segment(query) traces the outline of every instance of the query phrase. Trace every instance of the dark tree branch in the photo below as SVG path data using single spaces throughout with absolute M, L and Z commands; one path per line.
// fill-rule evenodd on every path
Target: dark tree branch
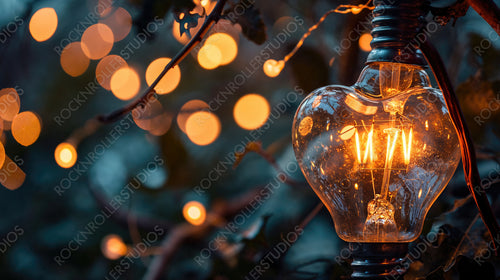
M 224 6 L 227 0 L 219 0 L 211 13 L 207 17 L 199 30 L 183 48 L 172 59 L 165 67 L 158 77 L 155 80 L 146 90 L 140 98 L 126 106 L 115 111 L 107 115 L 100 115 L 95 118 L 104 123 L 111 123 L 118 120 L 130 112 L 139 105 L 147 102 L 149 96 L 154 93 L 154 88 L 168 71 L 177 65 L 200 43 L 212 25 L 218 21 L 221 17 Z
M 467 0 L 470 5 L 488 24 L 496 31 L 499 36 L 500 34 L 500 11 L 499 7 L 495 4 L 493 0 Z
M 94 199 L 100 208 L 104 211 L 109 212 L 111 218 L 120 225 L 125 228 L 129 228 L 129 221 L 133 219 L 136 223 L 135 226 L 139 229 L 145 231 L 150 232 L 154 230 L 155 226 L 158 226 L 166 230 L 168 230 L 172 227 L 171 223 L 163 220 L 159 220 L 153 219 L 146 217 L 138 217 L 128 211 L 121 208 L 122 207 L 117 208 L 109 203 L 109 199 L 103 194 L 98 191 L 93 187 L 89 186 L 89 190 Z
M 455 94 L 450 80 L 448 76 L 443 62 L 439 54 L 429 40 L 425 40 L 419 47 L 422 51 L 435 76 L 443 95 L 453 123 L 457 132 L 460 143 L 465 179 L 469 190 L 476 204 L 482 219 L 489 232 L 495 248 L 495 254 L 498 251 L 500 238 L 500 227 L 497 221 L 490 205 L 483 186 L 481 184 L 481 178 L 477 167 L 477 163 L 474 145 L 472 140 L 457 98 Z

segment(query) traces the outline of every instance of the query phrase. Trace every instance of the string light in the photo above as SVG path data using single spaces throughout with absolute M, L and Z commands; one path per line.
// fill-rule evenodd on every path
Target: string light
M 186 133 L 186 122 L 190 115 L 195 112 L 207 109 L 208 110 L 209 109 L 209 105 L 205 102 L 201 100 L 195 99 L 187 102 L 182 106 L 177 116 L 177 123 L 180 129 L 185 133 Z
M 186 203 L 183 208 L 183 215 L 187 222 L 197 226 L 202 224 L 205 222 L 206 218 L 206 210 L 204 206 L 199 202 L 195 201 L 191 201 L 187 203 Z
M 112 30 L 106 25 L 101 23 L 97 23 L 88 27 L 84 32 L 81 39 L 81 46 L 82 50 L 87 57 L 94 60 L 100 59 L 108 54 L 111 50 L 113 46 L 114 38 Z
M 29 25 L 29 30 L 31 35 L 36 41 L 41 42 L 50 39 L 55 32 L 57 28 L 58 24 L 58 19 L 56 11 L 52 8 L 47 7 L 40 9 L 34 13 L 30 20 Z
M 126 255 L 128 251 L 126 244 L 125 244 L 120 236 L 114 234 L 110 234 L 103 238 L 101 245 L 101 249 L 104 256 L 109 259 L 114 260 L 115 260 Z
M 265 74 L 269 77 L 274 77 L 278 76 L 284 67 L 285 65 L 285 61 L 283 60 L 277 61 L 273 59 L 268 59 L 264 64 L 263 69 Z
M 222 53 L 220 49 L 215 45 L 205 43 L 200 49 L 197 56 L 198 61 L 201 67 L 205 68 L 203 69 L 211 70 L 216 68 L 221 64 L 222 60 Z
M 12 88 L 5 88 L 0 91 L 0 118 L 5 121 L 12 121 L 13 119 L 18 113 L 20 109 L 20 99 L 16 89 Z
M 155 87 L 156 93 L 161 94 L 166 94 L 172 92 L 178 85 L 180 81 L 181 77 L 181 72 L 179 66 L 176 66 L 172 68 L 166 73 Z M 167 57 L 163 57 L 155 60 L 151 62 L 147 68 L 145 76 L 147 84 L 151 85 L 156 79 L 171 60 L 172 59 Z
M 96 79 L 102 87 L 108 90 L 111 90 L 110 84 L 111 78 L 114 73 L 119 69 L 123 67 L 128 67 L 127 62 L 121 57 L 117 55 L 108 55 L 101 59 L 98 64 L 96 68 Z
M 15 140 L 20 144 L 24 146 L 28 146 L 34 143 L 38 138 L 41 131 L 41 125 L 40 121 L 38 117 L 35 113 L 28 111 L 20 113 L 15 116 L 12 122 L 11 129 L 12 134 Z
M 239 99 L 235 105 L 233 113 L 235 120 L 238 125 L 244 129 L 251 130 L 256 129 L 262 126 L 267 120 L 269 116 L 270 112 L 270 106 L 267 100 L 263 96 L 256 94 L 247 94 Z
M 122 67 L 113 74 L 111 78 L 110 85 L 111 90 L 114 95 L 118 98 L 122 100 L 129 100 L 136 96 L 139 91 L 140 87 L 140 80 L 139 76 L 135 70 L 129 67 Z
M 65 168 L 69 168 L 73 166 L 76 162 L 77 158 L 77 152 L 74 146 L 71 144 L 67 142 L 63 142 L 58 145 L 55 150 L 54 154 L 56 162 L 59 166 Z
M 365 33 L 361 35 L 359 39 L 359 46 L 362 51 L 367 52 L 371 51 L 371 48 L 370 43 L 372 39 L 372 37 L 370 33 Z
M 90 61 L 88 57 L 84 53 L 81 46 L 81 42 L 73 42 L 64 47 L 61 53 L 60 60 L 61 66 L 66 73 L 70 76 L 75 77 L 79 76 L 85 72 L 89 65 Z
M 209 145 L 217 139 L 220 133 L 221 127 L 220 122 L 217 116 L 211 112 L 203 111 L 199 111 L 190 115 L 186 122 L 186 133 L 189 139 L 195 144 L 201 146 Z
M 113 13 L 104 19 L 100 20 L 99 22 L 104 24 L 112 30 L 114 42 L 122 41 L 129 33 L 132 27 L 132 18 L 129 12 L 121 7 L 117 7 Z
M 284 57 L 284 59 L 279 61 L 281 62 L 279 63 L 275 60 L 269 59 L 264 63 L 263 70 L 269 77 L 277 77 L 283 68 L 285 63 L 301 48 L 306 38 L 310 36 L 311 32 L 318 28 L 320 24 L 324 22 L 324 21 L 329 15 L 333 13 L 346 14 L 350 13 L 357 14 L 364 9 L 374 10 L 374 6 L 368 6 L 371 1 L 372 0 L 368 0 L 365 4 L 355 5 L 340 5 L 336 8 L 328 11 L 320 18 L 318 22 L 309 28 L 307 32 L 303 35 L 292 51 Z M 278 66 L 283 61 L 283 66 L 280 70 Z

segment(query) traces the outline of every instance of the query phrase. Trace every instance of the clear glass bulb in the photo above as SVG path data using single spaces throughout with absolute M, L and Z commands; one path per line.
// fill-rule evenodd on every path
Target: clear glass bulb
M 305 98 L 299 107 L 295 116 L 292 133 L 295 155 L 308 182 L 329 210 L 332 216 L 338 236 L 347 242 L 409 242 L 415 240 L 421 232 L 426 214 L 451 178 L 460 160 L 460 151 L 458 139 L 440 91 L 430 87 L 429 78 L 422 68 L 414 65 L 384 62 L 375 62 L 365 67 L 355 85 L 351 87 L 341 86 L 328 86 L 315 90 Z

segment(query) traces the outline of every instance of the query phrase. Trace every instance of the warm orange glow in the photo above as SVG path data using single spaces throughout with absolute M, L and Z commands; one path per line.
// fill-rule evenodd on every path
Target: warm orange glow
M 205 102 L 201 100 L 194 99 L 187 102 L 182 106 L 177 116 L 177 123 L 180 129 L 185 133 L 186 133 L 186 127 L 185 129 L 186 122 L 190 115 L 195 112 L 198 111 L 204 110 L 209 108 L 209 105 Z
M 356 131 L 355 127 L 351 125 L 347 125 L 341 130 L 340 134 L 340 138 L 343 140 L 347 140 L 351 138 L 355 133 Z
M 13 161 L 7 156 L 5 154 L 5 159 L 3 165 L 0 170 L 0 183 L 5 187 L 11 190 L 14 190 L 20 187 L 23 183 L 26 177 L 26 175 L 17 164 Z
M 356 129 L 355 134 L 355 138 L 356 148 L 358 163 L 361 163 L 361 154 L 360 143 L 358 131 Z
M 277 61 L 273 59 L 267 59 L 263 66 L 263 70 L 265 74 L 269 77 L 275 77 L 279 75 L 284 67 L 285 63 L 283 60 Z
M 17 92 L 14 88 L 5 88 L 0 91 L 0 118 L 5 121 L 12 121 L 15 116 L 20 110 L 20 101 L 19 96 Z
M 132 112 L 132 116 L 134 121 L 138 127 L 147 131 L 156 136 L 162 135 L 166 133 L 170 127 L 172 118 L 165 110 L 160 102 L 152 96 L 144 106 L 135 108 Z
M 101 23 L 96 24 L 92 25 L 86 29 L 82 36 L 81 41 L 82 42 L 81 47 L 85 55 L 90 59 L 96 60 L 100 59 L 108 54 L 111 50 L 113 46 L 114 38 L 112 30 L 106 25 Z
M 111 78 L 114 73 L 119 69 L 123 67 L 128 67 L 127 62 L 121 57 L 117 55 L 108 55 L 101 59 L 98 64 L 96 68 L 96 78 L 100 85 L 107 90 L 111 90 L 110 84 Z
M 365 33 L 361 35 L 359 39 L 359 46 L 362 51 L 367 52 L 371 51 L 371 48 L 370 43 L 372 39 L 372 37 L 370 33 Z
M 0 166 L 3 166 L 6 157 L 5 150 L 3 143 L 0 142 Z
M 80 75 L 84 73 L 88 67 L 90 62 L 88 57 L 84 53 L 81 47 L 81 42 L 72 42 L 65 47 L 62 52 L 60 58 L 60 63 L 64 71 L 69 75 L 75 77 Z
M 112 10 L 113 9 L 112 4 L 113 0 L 99 0 L 96 2 L 98 2 L 96 7 L 97 9 L 97 13 L 98 13 L 100 17 L 104 17 L 108 15 Z
M 42 8 L 35 12 L 31 18 L 29 24 L 29 30 L 32 36 L 36 41 L 40 42 L 48 40 L 55 32 L 57 28 L 58 22 L 58 18 L 56 13 L 53 8 Z
M 217 47 L 221 53 L 221 57 L 220 62 L 221 65 L 226 65 L 232 62 L 236 58 L 238 51 L 238 47 L 236 41 L 229 35 L 225 33 L 217 33 L 210 35 L 204 44 L 212 45 Z
M 197 226 L 203 224 L 206 219 L 206 210 L 204 206 L 200 203 L 196 201 L 191 201 L 187 203 L 186 203 L 183 208 L 183 215 L 186 220 L 187 221 L 192 224 Z
M 186 122 L 186 133 L 189 139 L 194 143 L 201 146 L 209 145 L 217 139 L 220 133 L 221 127 L 220 122 L 217 116 L 210 112 L 204 111 L 200 111 L 194 113 L 190 115 Z
M 220 49 L 215 45 L 213 45 L 205 43 L 199 51 L 197 56 L 198 62 L 200 66 L 208 70 L 214 69 L 216 68 L 221 64 L 222 60 L 222 53 Z
M 111 29 L 113 33 L 114 41 L 115 42 L 122 40 L 128 35 L 131 29 L 132 25 L 132 18 L 128 11 L 121 7 L 118 7 L 112 14 L 105 18 L 100 21 L 100 22 L 105 24 Z
M 41 125 L 40 121 L 38 117 L 35 113 L 29 111 L 25 111 L 20 113 L 15 116 L 12 122 L 11 129 L 12 134 L 16 141 L 20 144 L 24 146 L 28 146 L 34 143 L 38 138 L 41 131 Z
M 181 78 L 181 74 L 179 66 L 176 66 L 170 69 L 162 78 L 158 84 L 154 88 L 158 94 L 165 94 L 169 93 L 175 89 L 178 85 Z M 156 79 L 166 66 L 172 59 L 164 57 L 163 58 L 159 58 L 150 63 L 146 71 L 146 81 L 148 85 L 151 85 Z
M 408 139 L 408 143 L 406 140 L 406 135 L 404 129 L 402 135 L 403 144 L 403 148 L 404 160 L 405 164 L 409 164 L 409 163 L 411 156 L 412 137 L 412 128 L 410 128 Z
M 114 234 L 110 234 L 103 238 L 102 242 L 101 247 L 102 252 L 105 257 L 112 260 L 115 260 L 126 255 L 128 251 L 126 244 L 125 244 L 120 236 Z
M 69 168 L 73 166 L 76 162 L 77 158 L 77 152 L 75 148 L 72 144 L 65 142 L 63 142 L 58 145 L 55 150 L 54 156 L 56 161 L 58 165 L 64 168 Z
M 122 67 L 113 74 L 111 78 L 110 85 L 111 90 L 114 95 L 118 98 L 122 100 L 129 100 L 136 96 L 140 88 L 140 80 L 139 76 L 133 68 L 127 67 Z
M 269 116 L 270 112 L 270 107 L 268 102 L 265 98 L 260 95 L 256 94 L 247 94 L 239 99 L 235 105 L 233 111 L 233 115 L 237 124 L 244 129 L 251 130 L 256 129 L 263 125 L 267 120 Z

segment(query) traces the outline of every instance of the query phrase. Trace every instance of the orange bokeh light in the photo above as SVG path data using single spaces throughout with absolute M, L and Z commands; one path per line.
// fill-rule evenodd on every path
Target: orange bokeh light
M 64 168 L 69 168 L 73 166 L 76 162 L 77 158 L 77 152 L 75 148 L 72 144 L 65 142 L 63 142 L 58 145 L 55 150 L 54 156 L 56 161 L 58 165 Z
M 118 7 L 113 13 L 100 21 L 100 22 L 105 24 L 112 30 L 114 38 L 114 42 L 122 40 L 128 35 L 132 27 L 132 18 L 129 12 L 122 7 Z
M 30 111 L 26 111 L 20 113 L 15 116 L 12 122 L 11 129 L 12 134 L 15 140 L 20 144 L 24 146 L 28 146 L 34 143 L 38 138 L 40 134 L 41 130 L 41 124 L 40 120 L 36 114 Z
M 110 234 L 103 238 L 101 245 L 101 249 L 104 256 L 109 259 L 114 260 L 115 260 L 126 255 L 128 251 L 126 244 L 125 244 L 120 236 L 114 234 Z
M 264 72 L 267 76 L 272 78 L 278 76 L 281 72 L 284 67 L 285 63 L 284 60 L 277 61 L 273 59 L 270 59 L 266 60 L 263 66 L 263 70 Z
M 113 46 L 114 38 L 112 30 L 106 25 L 101 23 L 97 23 L 88 27 L 84 32 L 81 39 L 81 47 L 85 55 L 90 59 L 95 60 L 100 59 L 108 54 L 111 50 Z
M 239 99 L 235 105 L 233 113 L 235 120 L 238 125 L 244 129 L 251 130 L 256 129 L 263 125 L 267 120 L 269 116 L 270 112 L 270 106 L 267 100 L 263 96 L 256 94 L 247 94 Z
M 370 45 L 372 38 L 372 37 L 370 33 L 365 33 L 361 35 L 359 39 L 359 46 L 362 51 L 367 52 L 371 51 L 371 47 Z
M 238 51 L 238 47 L 236 41 L 229 35 L 225 33 L 216 33 L 211 35 L 206 40 L 205 44 L 216 46 L 219 50 L 221 54 L 220 65 L 226 65 L 232 62 L 236 58 Z
M 220 49 L 215 45 L 205 43 L 199 51 L 197 57 L 199 65 L 205 69 L 209 70 L 217 68 L 221 63 L 222 61 L 222 53 Z
M 26 175 L 17 164 L 13 161 L 7 156 L 5 154 L 5 159 L 3 165 L 0 170 L 0 183 L 5 187 L 11 190 L 14 190 L 20 187 L 23 183 L 26 177 Z
M 5 88 L 0 91 L 0 118 L 6 121 L 12 121 L 15 116 L 20 110 L 20 101 L 19 96 L 15 88 Z
M 186 127 L 185 129 L 186 122 L 190 115 L 195 112 L 207 109 L 209 109 L 209 105 L 205 102 L 201 100 L 194 99 L 187 102 L 182 106 L 177 116 L 177 123 L 180 129 L 185 133 L 186 133 Z
M 30 33 L 35 40 L 39 42 L 45 41 L 52 37 L 55 32 L 57 28 L 58 23 L 58 19 L 57 14 L 53 8 L 46 7 L 48 8 L 43 8 L 36 11 L 31 18 L 29 24 L 29 29 Z
M 148 131 L 153 135 L 158 136 L 165 134 L 171 126 L 172 117 L 165 110 L 160 102 L 152 96 L 144 106 L 137 107 L 132 111 L 132 115 L 133 119 L 137 126 L 141 128 Z
M 98 64 L 96 68 L 96 78 L 100 85 L 107 90 L 111 90 L 110 84 L 111 78 L 114 73 L 119 69 L 123 67 L 128 67 L 127 62 L 121 57 L 117 55 L 108 55 L 101 59 Z
M 204 206 L 199 202 L 195 201 L 191 201 L 187 203 L 186 203 L 183 208 L 183 215 L 186 220 L 187 221 L 192 224 L 197 226 L 202 224 L 205 222 L 206 218 L 206 210 Z
M 221 129 L 221 125 L 218 117 L 214 114 L 210 112 L 204 111 L 199 111 L 190 115 L 187 120 L 185 125 L 186 133 L 188 137 L 194 144 L 202 146 L 208 145 L 214 142 L 218 138 Z
M 160 81 L 155 87 L 155 91 L 159 94 L 166 94 L 171 92 L 177 87 L 179 83 L 181 78 L 181 74 L 179 66 L 176 66 L 172 68 L 164 75 Z M 147 68 L 145 76 L 147 84 L 150 85 L 153 83 L 166 66 L 171 60 L 170 58 L 163 57 L 157 59 L 150 63 Z
M 4 165 L 6 156 L 5 152 L 5 148 L 3 144 L 3 143 L 0 142 L 0 166 L 3 166 Z
M 72 42 L 65 47 L 62 52 L 60 58 L 60 63 L 63 69 L 67 74 L 71 76 L 76 77 L 84 73 L 88 67 L 90 62 L 88 57 L 84 53 L 81 47 L 81 42 Z
M 136 96 L 140 88 L 140 80 L 139 76 L 135 70 L 129 67 L 123 67 L 118 70 L 112 75 L 110 83 L 110 87 L 113 94 L 118 98 L 122 100 L 129 100 Z

